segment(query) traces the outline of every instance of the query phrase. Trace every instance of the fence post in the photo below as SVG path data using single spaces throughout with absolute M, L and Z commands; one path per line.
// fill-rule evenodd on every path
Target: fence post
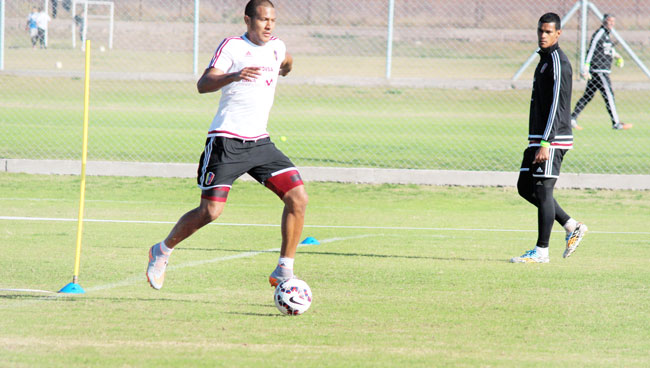
M 392 59 L 392 54 L 393 32 L 394 8 L 394 0 L 389 0 L 388 7 L 388 16 L 387 35 L 386 58 L 386 71 L 385 75 L 386 79 L 391 79 Z
M 5 39 L 5 0 L 0 0 L 0 71 L 4 70 L 4 59 Z
M 199 18 L 200 14 L 199 7 L 199 0 L 194 0 L 194 34 L 193 57 L 193 74 L 196 76 L 198 73 L 198 63 L 199 41 Z
M 581 15 L 580 19 L 581 23 L 580 49 L 580 60 L 579 67 L 581 72 L 585 62 L 586 55 L 587 25 L 588 21 L 587 16 L 587 10 L 588 0 L 581 0 Z

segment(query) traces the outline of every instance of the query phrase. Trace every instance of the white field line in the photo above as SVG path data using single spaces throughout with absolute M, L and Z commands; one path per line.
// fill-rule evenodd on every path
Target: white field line
M 415 227 L 385 226 L 323 225 L 313 225 L 305 224 L 304 228 L 331 228 L 346 229 L 369 230 L 413 230 L 436 231 L 461 231 L 484 232 L 537 232 L 537 229 L 496 229 L 474 228 L 455 228 L 433 227 Z M 11 221 L 39 221 L 62 222 L 77 222 L 77 219 L 69 218 L 19 217 L 21 216 L 0 216 L 0 220 Z M 94 219 L 84 219 L 84 222 L 107 223 L 153 224 L 175 224 L 175 222 L 167 221 L 129 220 Z M 259 224 L 237 223 L 224 223 L 214 222 L 208 225 L 225 226 L 266 227 L 279 227 L 279 224 Z M 650 232 L 603 231 L 593 230 L 588 231 L 592 234 L 619 234 L 642 235 L 650 235 Z M 560 229 L 553 232 L 564 232 L 564 230 Z
M 192 261 L 177 265 L 171 265 L 166 269 L 174 270 L 198 266 L 206 264 L 222 262 L 236 259 L 252 257 L 260 254 L 274 252 L 279 252 L 281 248 L 273 248 L 265 250 L 245 252 L 229 256 L 218 257 L 210 259 L 197 261 Z M 86 288 L 85 292 L 91 292 L 133 285 L 138 283 L 145 284 L 146 280 L 145 272 L 142 272 L 117 282 Z M 32 304 L 44 300 L 66 296 L 72 296 L 75 294 L 66 294 L 43 290 L 27 289 L 15 289 L 5 288 L 0 291 L 40 293 L 45 293 L 54 294 L 46 298 L 23 301 L 22 303 L 15 303 L 11 305 L 4 306 L 0 306 L 0 309 L 5 309 L 13 307 L 20 306 L 27 304 Z M 383 236 L 383 234 L 364 234 L 360 235 L 345 237 L 338 237 L 320 240 L 320 244 L 324 244 L 341 241 L 377 236 Z M 306 247 L 314 244 L 299 244 L 298 247 Z
M 166 270 L 174 270 L 214 263 L 255 256 L 259 254 L 275 252 L 279 252 L 281 248 L 272 248 L 265 250 L 244 252 L 238 254 L 227 256 L 218 257 L 210 259 L 187 262 L 179 265 L 170 265 Z M 92 287 L 85 290 L 90 291 L 94 291 L 110 289 L 121 286 L 126 286 L 138 283 L 146 282 L 146 277 L 142 271 L 142 274 L 130 277 L 119 282 Z M 367 234 L 365 235 L 361 235 L 346 237 L 340 237 L 321 240 L 319 242 L 323 244 L 339 241 L 376 236 L 382 236 L 382 234 L 373 235 Z M 298 247 L 306 247 L 313 244 L 299 244 Z
M 19 292 L 38 293 L 55 293 L 55 292 L 43 290 L 33 289 L 19 289 L 21 288 L 15 289 L 8 289 L 0 288 L 0 291 Z

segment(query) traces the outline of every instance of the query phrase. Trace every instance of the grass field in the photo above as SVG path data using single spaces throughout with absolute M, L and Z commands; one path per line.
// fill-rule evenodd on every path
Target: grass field
M 551 263 L 543 265 L 514 265 L 506 261 L 532 247 L 536 237 L 536 211 L 510 188 L 478 188 L 307 183 L 310 201 L 304 235 L 320 239 L 321 245 L 300 248 L 295 272 L 310 284 L 315 297 L 311 309 L 301 317 L 283 317 L 272 304 L 272 291 L 266 279 L 278 258 L 280 203 L 272 193 L 251 182 L 236 182 L 222 218 L 181 244 L 172 257 L 164 289 L 156 291 L 149 287 L 144 276 L 148 247 L 165 236 L 180 215 L 197 204 L 198 194 L 192 179 L 88 177 L 80 283 L 87 291 L 81 296 L 0 291 L 0 365 L 4 367 L 243 366 L 489 366 L 536 367 L 561 366 L 650 366 L 650 294 L 648 289 L 650 248 L 650 192 L 556 190 L 556 199 L 576 218 L 586 222 L 591 230 L 576 253 L 568 259 L 562 259 L 563 235 L 557 224 L 551 240 Z M 79 179 L 73 176 L 39 176 L 0 173 L 3 190 L 0 199 L 0 289 L 24 288 L 56 291 L 70 281 L 73 271 Z
M 521 153 L 526 144 L 530 90 L 510 90 L 506 91 L 352 87 L 280 84 L 269 122 L 271 137 L 287 136 L 286 143 L 275 139 L 279 147 L 300 166 L 323 166 L 512 171 L 519 169 Z M 193 82 L 170 82 L 97 80 L 91 83 L 89 160 L 176 162 L 195 163 L 203 147 L 205 134 L 216 110 L 219 94 L 198 95 Z M 83 81 L 79 79 L 0 76 L 0 128 L 4 131 L 0 138 L 0 157 L 24 158 L 79 159 L 81 143 L 83 104 Z M 631 131 L 613 132 L 601 97 L 596 97 L 579 118 L 585 130 L 576 132 L 575 147 L 563 165 L 564 172 L 642 174 L 650 173 L 650 147 L 646 143 L 650 137 L 650 115 L 646 113 L 650 91 L 617 91 L 618 113 L 635 126 Z M 574 100 L 578 99 L 583 90 L 575 90 Z

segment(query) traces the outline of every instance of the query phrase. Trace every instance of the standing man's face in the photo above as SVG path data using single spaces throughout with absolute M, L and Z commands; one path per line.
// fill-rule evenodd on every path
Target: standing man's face
M 609 17 L 605 20 L 604 25 L 608 30 L 609 30 L 613 29 L 615 25 L 615 17 Z
M 258 6 L 256 10 L 256 15 L 252 18 L 245 15 L 245 21 L 247 25 L 248 38 L 254 43 L 258 45 L 263 45 L 270 40 L 276 21 L 275 8 L 268 6 Z
M 538 37 L 538 46 L 542 49 L 546 49 L 556 44 L 562 31 L 556 29 L 555 23 L 538 23 L 537 35 Z

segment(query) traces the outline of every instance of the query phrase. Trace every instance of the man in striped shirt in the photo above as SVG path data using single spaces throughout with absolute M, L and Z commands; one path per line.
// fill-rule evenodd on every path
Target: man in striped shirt
M 609 35 L 615 24 L 615 16 L 606 13 L 603 17 L 603 24 L 594 34 L 591 40 L 589 49 L 581 72 L 582 76 L 588 80 L 584 94 L 577 103 L 571 117 L 571 122 L 574 129 L 583 129 L 577 123 L 577 118 L 584 108 L 593 98 L 598 89 L 605 100 L 606 107 L 611 119 L 613 129 L 618 130 L 626 130 L 631 128 L 632 124 L 624 123 L 620 121 L 616 108 L 614 95 L 610 79 L 611 67 L 613 59 L 616 59 L 616 65 L 623 67 L 623 59 L 615 50 Z
M 561 20 L 556 13 L 546 13 L 539 19 L 537 31 L 540 59 L 535 71 L 532 95 L 530 106 L 528 146 L 524 153 L 517 185 L 519 194 L 538 208 L 538 236 L 535 248 L 526 252 L 522 256 L 511 258 L 512 263 L 549 263 L 549 241 L 554 221 L 558 221 L 565 229 L 567 234 L 566 241 L 565 258 L 573 253 L 587 230 L 585 225 L 574 220 L 561 208 L 553 196 L 553 190 L 560 173 L 560 168 L 564 155 L 573 146 L 573 139 L 569 113 L 572 87 L 572 70 L 569 60 L 557 44 L 561 33 Z
M 300 174 L 292 162 L 271 142 L 267 128 L 268 117 L 273 101 L 278 75 L 286 76 L 292 68 L 292 57 L 287 53 L 285 44 L 272 35 L 276 19 L 275 10 L 271 0 L 250 0 L 246 6 L 244 18 L 248 31 L 240 37 L 228 37 L 221 42 L 204 73 L 197 83 L 199 93 L 221 92 L 219 108 L 208 131 L 205 149 L 199 161 L 197 183 L 202 192 L 199 207 L 188 212 L 180 218 L 165 240 L 152 246 L 149 252 L 149 261 L 146 276 L 153 289 L 160 289 L 163 284 L 167 262 L 175 246 L 201 228 L 218 218 L 224 209 L 227 197 L 234 181 L 246 173 L 271 190 L 284 202 L 281 227 L 282 240 L 278 265 L 268 278 L 272 286 L 294 277 L 293 270 L 294 257 L 303 226 L 308 198 Z

